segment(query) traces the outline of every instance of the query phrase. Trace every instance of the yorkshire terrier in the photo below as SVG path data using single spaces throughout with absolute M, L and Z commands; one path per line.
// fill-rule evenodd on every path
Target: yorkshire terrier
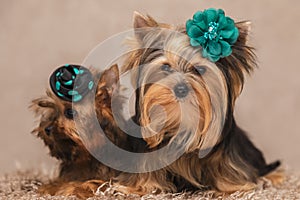
M 277 175 L 270 175 L 280 164 L 279 160 L 267 165 L 262 152 L 256 148 L 244 131 L 237 126 L 233 115 L 236 100 L 242 91 L 245 75 L 250 74 L 256 66 L 254 49 L 247 44 L 250 26 L 250 22 L 239 22 L 235 23 L 220 10 L 210 9 L 203 12 L 198 12 L 183 27 L 156 22 L 152 17 L 134 13 L 134 36 L 130 42 L 131 47 L 122 67 L 122 73 L 132 72 L 132 84 L 136 86 L 135 105 L 135 114 L 131 119 L 142 128 L 131 128 L 131 121 L 124 122 L 126 129 L 121 130 L 115 118 L 112 105 L 120 105 L 120 111 L 125 99 L 120 94 L 119 73 L 116 65 L 101 73 L 96 72 L 74 65 L 64 66 L 56 70 L 50 77 L 51 91 L 47 90 L 47 96 L 34 100 L 31 107 L 40 118 L 39 126 L 33 131 L 50 148 L 50 154 L 61 161 L 59 178 L 40 188 L 40 192 L 55 195 L 76 195 L 82 198 L 92 196 L 97 188 L 104 182 L 112 179 L 116 190 L 126 193 L 146 194 L 152 192 L 173 192 L 204 189 L 227 193 L 255 188 L 259 177 L 266 177 L 277 183 L 282 177 Z M 93 156 L 92 149 L 100 149 L 106 145 L 104 136 L 123 149 L 146 155 L 132 164 L 134 168 L 139 170 L 135 173 L 123 172 L 104 165 Z M 97 132 L 94 115 L 104 131 Z M 84 121 L 76 126 L 75 120 L 79 116 Z M 136 133 L 140 138 L 127 135 L 127 131 Z M 78 86 L 73 82 L 78 78 Z M 98 84 L 93 84 L 99 79 Z M 91 141 L 86 145 L 86 140 Z
M 132 83 L 136 88 L 135 116 L 133 120 L 141 126 L 141 136 L 147 144 L 143 151 L 149 152 L 161 149 L 168 145 L 175 145 L 170 154 L 162 154 L 156 159 L 168 163 L 167 159 L 171 156 L 178 158 L 161 169 L 137 174 L 130 174 L 122 173 L 118 178 L 119 184 L 125 187 L 120 187 L 123 192 L 147 193 L 157 189 L 161 191 L 176 191 L 190 189 L 209 189 L 221 192 L 229 193 L 239 190 L 254 189 L 259 178 L 267 175 L 273 182 L 278 182 L 283 177 L 279 175 L 269 176 L 280 164 L 279 160 L 267 165 L 262 153 L 250 140 L 245 132 L 237 126 L 234 116 L 235 101 L 242 91 L 245 75 L 250 74 L 256 66 L 254 48 L 248 45 L 248 38 L 250 27 L 250 22 L 239 22 L 235 23 L 229 17 L 225 17 L 223 10 L 209 9 L 203 12 L 197 12 L 192 20 L 187 21 L 186 26 L 176 26 L 157 22 L 151 16 L 144 16 L 136 12 L 134 16 L 134 37 L 128 42 L 131 48 L 124 63 L 122 73 L 132 71 Z M 142 167 L 151 165 L 154 161 L 145 159 L 144 164 L 138 164 Z
M 32 131 L 36 135 L 43 140 L 45 144 L 50 150 L 50 155 L 56 158 L 60 161 L 60 166 L 59 177 L 55 180 L 41 187 L 38 192 L 53 195 L 75 195 L 80 198 L 85 198 L 93 196 L 99 186 L 105 182 L 116 176 L 119 172 L 103 164 L 93 157 L 86 147 L 79 132 L 82 127 L 75 126 L 75 119 L 79 117 L 85 119 L 84 124 L 89 127 L 88 131 L 93 130 L 98 130 L 94 126 L 99 123 L 103 129 L 103 133 L 89 133 L 89 137 L 90 141 L 89 150 L 94 147 L 98 149 L 105 145 L 104 135 L 115 144 L 126 149 L 126 135 L 118 127 L 115 122 L 111 107 L 111 98 L 113 93 L 116 92 L 114 99 L 116 105 L 123 105 L 123 97 L 118 95 L 118 91 L 120 87 L 119 80 L 119 71 L 117 65 L 114 65 L 105 71 L 100 73 L 95 70 L 91 72 L 88 69 L 78 65 L 66 65 L 59 68 L 51 75 L 50 80 L 51 90 L 46 90 L 46 96 L 33 100 L 31 108 L 39 118 L 39 126 Z M 97 123 L 93 123 L 94 118 L 93 113 L 95 112 Z M 98 80 L 98 84 L 92 85 Z M 75 79 L 78 84 L 75 86 Z

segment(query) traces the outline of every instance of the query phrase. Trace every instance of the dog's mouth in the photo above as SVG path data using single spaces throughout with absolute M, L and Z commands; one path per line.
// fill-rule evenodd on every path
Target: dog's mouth
M 198 91 L 192 88 L 192 86 L 184 82 L 179 82 L 172 84 L 152 84 L 144 89 L 144 94 L 140 98 L 141 102 L 139 103 L 141 116 L 140 117 L 140 121 L 142 126 L 142 134 L 144 139 L 150 148 L 157 147 L 172 141 L 175 141 L 186 146 L 187 150 L 191 150 L 194 147 L 199 145 L 202 136 L 208 128 L 211 120 L 211 106 L 209 97 L 204 90 L 202 91 Z M 193 143 L 197 140 L 197 144 Z
M 56 156 L 60 159 L 65 160 L 72 161 L 76 160 L 76 157 L 73 157 L 77 154 L 75 153 L 76 151 L 77 145 L 73 140 L 69 139 L 63 139 L 59 141 L 57 141 L 53 144 L 56 146 L 52 148 L 55 148 Z
M 38 136 L 43 139 L 44 143 L 49 147 L 50 153 L 53 156 L 60 160 L 69 161 L 76 161 L 79 157 L 83 157 L 87 154 L 87 150 L 86 150 L 78 136 L 78 134 L 76 131 L 72 131 L 72 133 L 70 133 L 65 130 L 61 130 L 53 124 L 51 124 L 42 128 L 40 127 L 39 133 L 38 131 Z

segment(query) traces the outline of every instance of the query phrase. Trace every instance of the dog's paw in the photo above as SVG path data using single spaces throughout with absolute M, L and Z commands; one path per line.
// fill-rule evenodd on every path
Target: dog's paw
M 94 196 L 99 186 L 100 186 L 105 182 L 101 180 L 88 180 L 90 181 L 81 182 L 77 181 L 69 182 L 55 182 L 41 186 L 38 191 L 41 194 L 48 194 L 54 196 L 54 195 L 61 196 L 75 196 L 81 199 L 86 199 L 90 197 Z
M 273 185 L 275 186 L 279 185 L 283 183 L 286 177 L 285 178 L 285 174 L 283 170 L 277 170 L 275 171 L 270 173 L 264 176 L 266 179 L 270 180 Z

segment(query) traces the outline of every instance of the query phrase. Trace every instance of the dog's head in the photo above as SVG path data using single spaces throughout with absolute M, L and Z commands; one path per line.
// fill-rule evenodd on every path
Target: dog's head
M 156 147 L 160 145 L 173 140 L 185 146 L 185 151 L 190 152 L 196 149 L 204 149 L 212 147 L 220 140 L 220 135 L 229 113 L 233 113 L 235 101 L 241 92 L 243 87 L 245 73 L 250 73 L 255 66 L 253 49 L 246 44 L 249 30 L 249 22 L 245 22 L 235 23 L 239 31 L 239 36 L 236 42 L 232 47 L 232 54 L 215 62 L 211 62 L 209 59 L 202 57 L 201 48 L 192 47 L 184 26 L 175 26 L 156 22 L 152 17 L 134 13 L 134 23 L 135 35 L 130 42 L 131 50 L 124 65 L 123 71 L 133 70 L 134 74 L 132 82 L 137 88 L 137 94 L 136 109 L 137 121 L 141 124 L 143 137 L 150 147 Z
M 46 95 L 40 98 L 33 100 L 30 107 L 39 119 L 39 125 L 32 132 L 44 141 L 45 145 L 49 147 L 50 154 L 60 160 L 70 162 L 91 159 L 92 157 L 87 149 L 94 148 L 101 148 L 105 140 L 103 138 L 103 132 L 99 132 L 98 126 L 100 125 L 109 139 L 113 140 L 117 137 L 115 132 L 111 130 L 115 124 L 111 108 L 111 99 L 113 92 L 117 91 L 119 87 L 119 73 L 117 65 L 114 65 L 101 73 L 91 69 L 90 78 L 80 79 L 76 80 L 80 86 L 69 85 L 68 79 L 76 74 L 82 68 L 71 66 L 64 67 L 57 71 L 55 71 L 51 77 L 55 78 L 54 84 L 54 89 L 46 91 Z M 83 97 L 71 97 L 68 94 L 81 94 L 81 89 L 85 92 Z M 58 82 L 56 76 L 64 72 L 64 76 Z M 100 81 L 93 87 L 90 81 L 95 82 Z M 79 87 L 85 85 L 85 81 L 89 81 L 84 89 Z M 89 73 L 89 70 L 85 68 L 85 73 Z M 78 93 L 73 89 L 77 88 Z M 82 140 L 88 140 L 86 143 Z M 64 94 L 64 98 L 60 97 Z M 117 102 L 119 98 L 115 98 Z M 90 131 L 98 131 L 94 133 Z M 58 94 L 57 89 L 60 89 Z M 75 98 L 79 101 L 74 101 Z M 63 83 L 65 87 L 62 88 Z M 68 100 L 73 98 L 73 100 Z

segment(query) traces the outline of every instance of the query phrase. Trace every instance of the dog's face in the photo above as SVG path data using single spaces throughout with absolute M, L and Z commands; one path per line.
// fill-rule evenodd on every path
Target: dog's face
M 46 91 L 46 96 L 33 100 L 31 107 L 40 119 L 39 126 L 32 131 L 44 141 L 45 145 L 49 147 L 51 155 L 61 160 L 67 161 L 76 160 L 77 157 L 81 157 L 87 154 L 86 149 L 84 148 L 78 133 L 75 126 L 74 119 L 79 113 L 73 108 L 72 103 L 65 101 L 61 100 L 56 96 L 49 90 Z
M 233 49 L 232 55 L 219 61 L 214 63 L 201 56 L 201 49 L 192 47 L 183 27 L 177 27 L 170 25 L 157 23 L 154 19 L 148 16 L 146 17 L 136 13 L 134 19 L 135 36 L 131 44 L 134 44 L 133 49 L 125 62 L 124 70 L 134 70 L 136 75 L 133 79 L 133 83 L 137 86 L 137 99 L 136 113 L 142 126 L 142 131 L 143 137 L 151 148 L 163 143 L 174 140 L 184 146 L 186 151 L 190 152 L 196 149 L 205 149 L 213 147 L 221 137 L 221 133 L 225 122 L 227 113 L 233 113 L 233 108 L 235 100 L 240 93 L 242 89 L 244 78 L 244 72 L 250 72 L 253 67 L 253 56 L 252 49 L 246 46 L 248 27 L 247 23 L 243 23 L 237 24 L 240 32 L 240 36 Z
M 89 137 L 88 148 L 100 148 L 103 144 L 103 133 L 86 133 L 83 131 L 99 130 L 96 126 L 98 125 L 107 127 L 109 123 L 114 126 L 114 122 L 111 110 L 111 97 L 113 92 L 118 89 L 119 84 L 118 83 L 119 74 L 118 67 L 115 65 L 101 73 L 97 72 L 93 72 L 94 79 L 98 81 L 99 79 L 95 92 L 91 92 L 85 96 L 83 100 L 77 103 L 74 103 L 63 100 L 49 90 L 46 91 L 46 96 L 36 99 L 32 101 L 31 108 L 39 119 L 39 126 L 33 130 L 33 133 L 40 137 L 49 148 L 51 156 L 53 156 L 60 160 L 67 162 L 73 162 L 77 161 L 88 160 L 92 158 L 86 147 L 87 143 L 83 143 L 83 137 L 85 136 Z M 107 130 L 108 138 L 114 138 L 114 133 L 112 133 Z

